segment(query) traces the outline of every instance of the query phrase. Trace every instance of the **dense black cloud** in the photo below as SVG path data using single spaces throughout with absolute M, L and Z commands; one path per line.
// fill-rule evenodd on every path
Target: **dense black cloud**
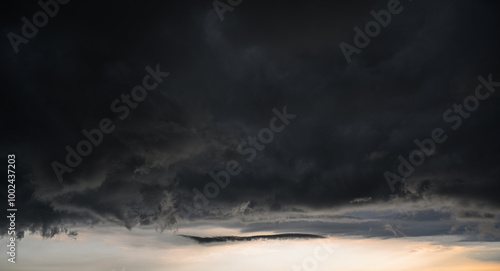
M 236 217 L 248 219 L 257 214 L 274 214 L 332 208 L 348 208 L 353 204 L 377 207 L 398 200 L 402 202 L 427 202 L 432 205 L 454 207 L 443 215 L 450 222 L 429 231 L 430 235 L 448 232 L 457 219 L 472 219 L 470 223 L 493 235 L 498 231 L 499 199 L 499 97 L 496 91 L 454 132 L 442 118 L 444 112 L 474 93 L 480 75 L 500 82 L 498 26 L 499 5 L 493 1 L 401 1 L 404 11 L 392 17 L 390 24 L 347 64 L 338 45 L 343 41 L 353 45 L 354 27 L 362 27 L 372 19 L 370 11 L 386 8 L 388 1 L 364 1 L 336 3 L 329 1 L 298 2 L 244 1 L 221 22 L 210 1 L 188 2 L 71 2 L 61 7 L 58 14 L 15 54 L 6 36 L 10 32 L 20 33 L 22 15 L 30 18 L 39 8 L 35 2 L 8 3 L 1 18 L 3 36 L 1 62 L 3 78 L 2 99 L 2 154 L 15 153 L 19 167 L 17 174 L 18 221 L 23 228 L 49 237 L 60 232 L 71 232 L 72 225 L 103 223 L 114 223 L 128 227 L 156 224 L 161 231 L 179 223 L 179 207 L 193 205 L 194 188 L 203 192 L 204 186 L 213 181 L 208 173 L 226 169 L 226 161 L 237 160 L 243 169 L 209 204 L 191 215 L 192 220 L 209 218 L 215 223 Z M 444 128 L 449 138 L 392 194 L 384 178 L 384 171 L 397 171 L 399 155 L 407 157 L 416 146 L 412 141 L 429 137 L 434 128 Z M 102 118 L 110 118 L 117 127 L 73 172 L 64 174 L 64 182 L 59 182 L 51 165 L 53 161 L 64 163 L 67 145 L 74 148 L 84 137 L 80 131 L 97 128 Z M 147 73 L 145 67 L 158 65 L 170 75 L 123 120 L 109 108 L 113 101 L 139 84 Z M 275 108 L 281 111 L 286 106 L 289 113 L 298 115 L 250 162 L 237 151 L 238 144 L 269 126 Z M 381 235 L 399 235 L 400 229 L 380 221 Z M 453 232 L 465 232 L 466 225 L 459 224 Z M 415 234 L 424 235 L 422 224 Z M 424 218 L 404 217 L 404 221 Z M 2 186 L 2 199 L 7 193 Z

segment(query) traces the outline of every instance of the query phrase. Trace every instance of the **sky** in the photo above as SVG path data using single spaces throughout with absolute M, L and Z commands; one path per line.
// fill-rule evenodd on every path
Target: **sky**
M 236 0 L 196 1 L 107 1 L 95 2 L 43 0 L 6 2 L 0 17 L 2 38 L 0 59 L 2 86 L 0 161 L 8 167 L 6 182 L 0 187 L 4 210 L 0 219 L 0 242 L 7 253 L 11 238 L 15 238 L 15 257 L 7 254 L 0 261 L 0 270 L 187 270 L 500 270 L 500 146 L 499 51 L 500 4 L 491 0 L 282 1 Z

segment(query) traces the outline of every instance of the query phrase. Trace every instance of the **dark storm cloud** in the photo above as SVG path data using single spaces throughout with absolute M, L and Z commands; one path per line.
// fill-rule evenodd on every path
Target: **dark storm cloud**
M 26 213 L 18 219 L 22 227 L 50 236 L 78 224 L 115 223 L 129 228 L 139 225 L 157 225 L 161 231 L 178 223 L 177 209 L 181 203 L 193 205 L 193 188 L 202 189 L 211 179 L 208 172 L 224 169 L 225 162 L 235 159 L 244 170 L 203 209 L 192 218 L 219 221 L 233 218 L 246 219 L 261 213 L 285 213 L 302 208 L 307 212 L 329 207 L 348 208 L 354 204 L 377 207 L 392 200 L 383 173 L 397 168 L 397 155 L 408 155 L 415 147 L 413 140 L 428 137 L 435 127 L 450 128 L 441 118 L 444 111 L 474 92 L 477 76 L 492 74 L 494 80 L 500 81 L 498 63 L 498 4 L 491 1 L 401 1 L 405 9 L 348 65 L 338 46 L 340 42 L 353 43 L 354 26 L 363 27 L 372 18 L 369 11 L 385 8 L 388 1 L 363 1 L 354 3 L 245 1 L 221 22 L 209 1 L 191 2 L 122 2 L 118 5 L 107 2 L 98 3 L 71 2 L 31 41 L 14 54 L 6 37 L 2 43 L 3 101 L 1 124 L 9 130 L 3 134 L 2 151 L 16 153 L 22 170 L 18 174 L 18 205 Z M 439 206 L 445 201 L 455 209 L 434 214 L 421 207 L 422 216 L 400 217 L 400 221 L 417 221 L 408 225 L 374 211 L 383 221 L 369 222 L 357 232 L 384 236 L 442 234 L 456 225 L 454 233 L 464 233 L 469 222 L 476 231 L 495 235 L 499 228 L 492 221 L 498 221 L 499 133 L 499 100 L 497 92 L 481 105 L 459 130 L 449 133 L 449 139 L 392 195 L 402 202 L 430 202 Z M 60 184 L 50 166 L 52 161 L 64 162 L 66 144 L 74 147 L 83 137 L 80 130 L 97 128 L 100 119 L 107 117 L 115 121 L 116 129 Z M 171 75 L 121 122 L 110 109 L 111 102 L 141 83 L 145 67 L 158 64 Z M 298 117 L 249 163 L 236 151 L 239 143 L 268 125 L 273 109 L 285 107 Z M 37 10 L 36 4 L 15 3 L 2 18 L 2 33 L 21 30 L 20 18 Z M 428 230 L 424 221 L 433 216 L 447 220 Z M 347 225 L 331 232 L 352 232 Z

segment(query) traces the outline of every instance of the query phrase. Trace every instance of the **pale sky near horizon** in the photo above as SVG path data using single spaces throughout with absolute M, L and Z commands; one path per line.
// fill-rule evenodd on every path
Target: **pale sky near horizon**
M 381 270 L 388 271 L 395 270 L 463 271 L 478 270 L 489 271 L 500 270 L 500 245 L 495 242 L 487 243 L 459 242 L 460 238 L 456 236 L 425 238 L 364 238 L 351 236 L 309 240 L 276 240 L 241 242 L 215 243 L 204 245 L 197 244 L 188 239 L 178 236 L 180 234 L 195 234 L 207 236 L 239 234 L 237 230 L 232 229 L 203 227 L 198 229 L 158 232 L 152 229 L 136 228 L 130 231 L 117 227 L 98 227 L 90 229 L 79 229 L 79 234 L 76 240 L 63 236 L 48 239 L 44 239 L 36 235 L 28 235 L 18 243 L 18 256 L 16 265 L 4 261 L 0 262 L 0 270 L 25 271 L 88 271 L 159 271 L 174 270 L 184 271 L 207 270 L 221 271 L 240 270 L 281 270 L 285 271 L 294 270 L 292 266 L 299 266 L 303 270 L 329 271 L 334 270 Z M 268 231 L 261 234 L 273 234 Z

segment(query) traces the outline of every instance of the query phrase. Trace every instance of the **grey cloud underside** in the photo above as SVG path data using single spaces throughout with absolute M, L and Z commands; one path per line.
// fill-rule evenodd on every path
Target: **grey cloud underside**
M 209 2 L 157 2 L 145 5 L 109 4 L 72 3 L 15 56 L 5 41 L 0 64 L 5 75 L 1 124 L 10 131 L 2 134 L 1 153 L 15 152 L 18 158 L 17 201 L 22 212 L 18 220 L 20 228 L 46 236 L 67 232 L 75 225 L 117 224 L 129 228 L 155 225 L 160 231 L 181 225 L 218 224 L 232 223 L 246 232 L 268 231 L 363 235 L 388 237 L 457 234 L 471 239 L 498 240 L 499 218 L 500 102 L 497 91 L 455 132 L 442 119 L 443 112 L 472 93 L 477 85 L 477 75 L 491 75 L 500 82 L 498 24 L 498 4 L 491 1 L 402 1 L 405 8 L 348 66 L 337 44 L 343 41 L 353 44 L 353 26 L 362 26 L 371 19 L 370 10 L 383 8 L 388 1 L 366 1 L 335 3 L 328 1 L 273 3 L 262 1 L 244 2 L 221 23 Z M 387 170 L 397 171 L 397 155 L 407 156 L 415 147 L 414 139 L 428 137 L 435 127 L 443 127 L 450 138 L 392 195 L 382 174 Z M 111 118 L 117 127 L 73 173 L 65 175 L 65 183 L 59 183 L 50 165 L 53 160 L 64 162 L 66 145 L 75 146 L 82 138 L 81 129 L 94 129 L 103 117 Z M 171 75 L 121 122 L 109 107 L 112 101 L 142 81 L 145 66 L 158 64 Z M 226 161 L 235 159 L 244 170 L 204 208 L 194 212 L 189 221 L 181 222 L 178 212 L 182 204 L 193 206 L 193 187 L 201 190 L 211 179 L 208 172 L 224 169 Z M 283 108 L 299 116 L 250 162 L 236 151 L 238 144 L 269 124 L 273 108 Z M 32 9 L 21 4 L 1 19 L 3 32 L 18 31 L 21 16 Z M 328 210 L 320 216 L 306 215 L 319 210 Z M 351 213 L 352 206 L 360 206 L 365 211 Z

